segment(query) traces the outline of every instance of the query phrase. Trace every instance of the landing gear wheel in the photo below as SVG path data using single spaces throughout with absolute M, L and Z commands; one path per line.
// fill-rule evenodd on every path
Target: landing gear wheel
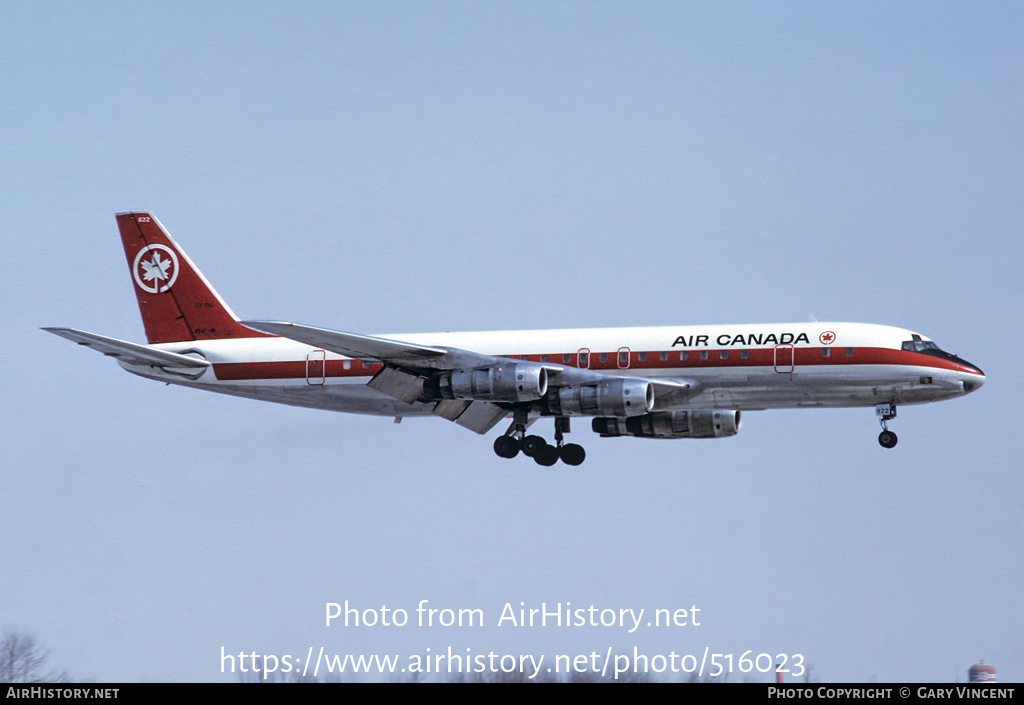
M 531 435 L 524 438 L 520 444 L 520 447 L 523 453 L 528 457 L 535 457 L 540 449 L 548 446 L 547 442 L 542 437 L 535 435 Z
M 895 401 L 887 404 L 880 404 L 875 407 L 876 414 L 879 418 L 882 430 L 878 437 L 879 444 L 885 448 L 890 449 L 896 446 L 898 440 L 896 434 L 888 429 L 887 422 L 896 418 L 897 414 L 897 410 Z
M 586 456 L 585 451 L 582 446 L 575 444 L 567 444 L 559 449 L 560 460 L 567 465 L 576 466 L 582 464 Z
M 497 438 L 494 443 L 494 451 L 500 457 L 508 459 L 514 458 L 520 452 L 520 442 L 513 436 L 502 435 Z
M 535 452 L 533 458 L 539 465 L 549 467 L 554 465 L 559 460 L 559 449 L 546 443 L 543 447 L 538 448 Z

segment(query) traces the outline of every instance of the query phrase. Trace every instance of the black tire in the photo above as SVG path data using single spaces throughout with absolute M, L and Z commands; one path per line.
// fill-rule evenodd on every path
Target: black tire
M 522 452 L 528 457 L 535 457 L 537 453 L 540 449 L 549 446 L 543 437 L 532 435 L 524 438 L 520 445 Z
M 535 461 L 542 466 L 549 467 L 555 464 L 559 458 L 559 448 L 546 444 L 541 448 L 537 449 L 533 457 Z
M 494 451 L 500 457 L 508 459 L 514 458 L 520 452 L 520 444 L 518 440 L 511 436 L 502 435 L 498 437 L 494 443 Z
M 880 445 L 885 448 L 890 449 L 896 446 L 898 441 L 898 437 L 893 431 L 883 430 L 879 435 L 878 440 Z
M 563 463 L 570 466 L 578 466 L 584 462 L 586 455 L 584 448 L 577 444 L 567 444 L 560 449 L 559 455 Z

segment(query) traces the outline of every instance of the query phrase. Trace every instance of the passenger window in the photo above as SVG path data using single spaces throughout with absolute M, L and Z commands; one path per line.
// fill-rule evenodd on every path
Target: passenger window
M 720 351 L 720 358 L 723 360 L 728 359 L 728 350 L 724 350 Z
M 825 357 L 829 357 L 830 355 L 830 348 L 823 348 L 822 351 L 822 356 Z
M 661 361 L 667 361 L 668 357 L 668 353 L 666 351 L 662 351 L 659 355 Z
M 847 347 L 845 352 L 847 357 L 852 357 L 854 353 L 854 348 L 852 347 Z
M 599 358 L 600 362 L 603 362 L 601 363 L 607 362 L 608 357 L 608 353 L 600 353 Z
M 704 350 L 700 352 L 700 359 L 703 360 L 707 360 L 708 358 L 708 350 Z
M 741 351 L 741 358 L 746 360 L 749 356 L 749 351 L 745 349 Z
M 563 354 L 562 358 L 563 364 L 569 364 L 571 360 L 571 355 L 569 354 Z
M 646 360 L 646 352 L 642 352 L 638 353 L 638 360 L 642 362 Z
M 687 351 L 682 351 L 679 353 L 679 357 L 681 361 L 686 361 L 687 359 Z

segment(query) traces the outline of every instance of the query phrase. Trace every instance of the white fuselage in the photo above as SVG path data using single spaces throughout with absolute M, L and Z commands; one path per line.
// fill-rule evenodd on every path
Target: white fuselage
M 555 368 L 585 368 L 608 376 L 687 381 L 694 389 L 684 402 L 664 407 L 655 397 L 655 410 L 712 408 L 742 410 L 805 407 L 857 407 L 886 403 L 913 404 L 958 397 L 980 386 L 985 378 L 979 369 L 952 355 L 919 352 L 905 347 L 911 340 L 931 342 L 907 329 L 872 324 L 810 323 L 473 332 L 387 335 L 381 337 L 424 345 L 463 349 L 511 359 L 525 359 Z M 160 350 L 201 356 L 213 364 L 194 379 L 187 371 L 120 363 L 128 370 L 146 377 L 229 394 L 301 406 L 357 413 L 402 416 L 430 415 L 434 403 L 399 401 L 365 385 L 382 367 L 381 363 L 348 358 L 282 337 L 268 337 L 180 342 L 153 345 Z

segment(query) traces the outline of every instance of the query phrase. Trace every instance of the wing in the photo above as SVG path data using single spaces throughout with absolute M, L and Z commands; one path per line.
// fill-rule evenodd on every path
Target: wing
M 288 322 L 264 321 L 242 321 L 244 326 L 284 337 L 350 357 L 378 361 L 405 375 L 428 377 L 434 373 L 455 370 L 481 369 L 509 363 L 510 359 L 452 347 L 430 346 L 378 337 L 330 330 Z M 599 372 L 557 364 L 526 362 L 530 367 L 543 368 L 554 386 L 562 386 L 590 383 L 606 379 L 608 375 Z M 402 391 L 403 386 L 410 387 L 407 391 L 411 396 L 411 384 L 404 385 L 397 375 L 389 374 L 390 380 L 380 384 L 388 387 L 387 393 L 407 401 L 411 399 L 393 393 Z
M 397 368 L 414 371 L 445 370 L 479 366 L 494 363 L 495 357 L 452 348 L 428 346 L 353 333 L 336 331 L 288 322 L 268 321 L 245 321 L 243 325 L 357 359 L 367 359 L 379 361 Z
M 433 372 L 485 368 L 510 361 L 506 358 L 451 347 L 429 346 L 377 337 L 325 329 L 288 322 L 266 321 L 242 321 L 243 325 L 357 359 L 375 360 L 407 373 L 425 375 Z M 608 376 L 599 372 L 549 363 L 527 363 L 545 369 L 552 383 L 560 386 L 598 381 Z
M 41 328 L 46 331 L 95 350 L 107 356 L 113 357 L 124 363 L 134 365 L 157 366 L 172 372 L 176 368 L 184 368 L 189 371 L 189 376 L 196 376 L 210 366 L 209 362 L 200 358 L 165 351 L 96 334 L 69 328 Z
M 367 385 L 407 404 L 426 398 L 438 399 L 437 395 L 426 393 L 428 389 L 436 390 L 439 381 L 454 387 L 469 374 L 491 371 L 491 377 L 510 379 L 510 374 L 532 373 L 546 390 L 549 383 L 554 388 L 575 388 L 596 384 L 609 393 L 605 386 L 611 378 L 622 380 L 621 375 L 555 364 L 513 360 L 457 348 L 419 344 L 373 336 L 329 330 L 287 322 L 263 321 L 242 321 L 243 325 L 357 359 L 367 359 L 384 363 L 384 367 Z M 451 398 L 446 396 L 436 403 L 434 413 L 480 433 L 486 433 L 513 409 L 516 402 L 537 402 L 546 392 L 528 398 L 516 396 L 506 390 L 496 389 L 477 396 L 467 393 Z M 652 386 L 656 409 L 665 409 L 682 404 L 694 393 L 694 384 L 691 380 L 633 378 L 627 380 L 645 389 Z
M 372 388 L 407 403 L 411 403 L 423 396 L 425 383 L 440 372 L 458 369 L 494 366 L 500 359 L 492 356 L 454 348 L 430 346 L 279 321 L 247 321 L 243 325 L 356 359 L 380 361 L 386 366 L 367 384 Z M 486 433 L 505 417 L 509 410 L 509 406 L 482 400 L 451 399 L 438 401 L 433 413 L 481 434 Z

